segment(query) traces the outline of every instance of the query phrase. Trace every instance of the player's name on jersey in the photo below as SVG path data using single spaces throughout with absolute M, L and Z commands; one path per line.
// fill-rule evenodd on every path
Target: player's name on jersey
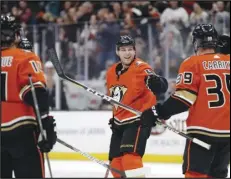
M 210 70 L 225 69 L 230 70 L 230 61 L 223 61 L 219 60 L 217 61 L 203 61 L 202 63 L 205 70 Z
M 8 56 L 4 57 L 1 57 L 1 66 L 4 67 L 11 67 L 12 66 L 13 58 L 12 56 Z

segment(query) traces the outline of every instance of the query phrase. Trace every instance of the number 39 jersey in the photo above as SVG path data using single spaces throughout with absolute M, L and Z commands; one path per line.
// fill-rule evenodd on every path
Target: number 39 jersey
M 20 49 L 15 48 L 8 49 L 2 50 L 1 63 L 1 96 L 2 112 L 1 131 L 10 131 L 20 126 L 29 124 L 36 125 L 35 116 L 34 112 L 32 107 L 24 103 L 23 100 L 24 95 L 30 90 L 29 79 L 28 75 L 31 74 L 33 83 L 35 87 L 40 87 L 45 88 L 45 78 L 42 69 L 40 60 L 34 53 Z
M 178 99 L 190 106 L 189 115 L 187 121 L 187 132 L 193 134 L 199 134 L 208 136 L 213 137 L 230 137 L 230 56 L 219 54 L 205 54 L 207 55 L 193 56 L 185 60 L 180 67 L 179 72 L 176 83 L 176 92 L 171 96 Z

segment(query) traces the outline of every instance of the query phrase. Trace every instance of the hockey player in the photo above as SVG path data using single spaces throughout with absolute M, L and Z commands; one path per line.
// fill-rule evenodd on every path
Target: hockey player
M 130 36 L 125 35 L 120 37 L 120 39 L 116 45 L 116 53 L 119 57 L 120 61 L 109 68 L 106 75 L 106 79 L 108 94 L 115 99 L 140 111 L 143 111 L 156 104 L 156 99 L 155 95 L 157 94 L 166 92 L 168 85 L 167 81 L 164 77 L 157 76 L 149 65 L 140 59 L 136 57 L 135 42 Z M 110 121 L 112 132 L 109 155 L 109 159 L 111 162 L 111 166 L 125 172 L 127 177 L 144 177 L 145 173 L 143 167 L 142 158 L 145 151 L 146 142 L 150 135 L 151 129 L 154 125 L 143 122 L 141 126 L 140 118 L 129 112 L 115 105 L 113 109 L 113 117 Z M 117 173 L 111 172 L 115 178 L 120 177 Z
M 45 81 L 39 57 L 32 52 L 18 48 L 18 44 L 20 41 L 20 24 L 16 22 L 15 17 L 8 15 L 1 15 L 1 105 L 2 109 L 1 132 L 1 178 L 13 178 L 12 173 L 13 171 L 16 178 L 45 178 L 44 169 L 44 165 L 43 152 L 49 152 L 53 147 L 57 138 L 55 128 L 55 121 L 52 116 L 49 116 L 48 105 L 48 93 L 47 93 Z M 45 131 L 48 139 L 45 141 L 39 138 L 39 128 L 36 119 L 34 109 L 33 111 L 34 106 L 28 75 L 32 75 L 32 80 L 34 84 L 42 120 L 43 128 Z
M 187 141 L 184 154 L 183 171 L 186 178 L 208 178 L 206 177 L 222 178 L 226 177 L 228 172 L 228 167 L 230 159 L 230 56 L 215 53 L 218 41 L 218 35 L 214 27 L 210 24 L 198 24 L 193 31 L 193 43 L 196 55 L 188 58 L 181 64 L 176 82 L 176 90 L 174 94 L 165 101 L 162 105 L 158 104 L 155 108 L 149 109 L 142 113 L 141 119 L 150 120 L 156 122 L 157 118 L 167 120 L 170 116 L 189 110 L 189 115 L 187 119 L 187 134 L 211 144 L 211 149 L 209 150 L 205 149 L 190 141 Z

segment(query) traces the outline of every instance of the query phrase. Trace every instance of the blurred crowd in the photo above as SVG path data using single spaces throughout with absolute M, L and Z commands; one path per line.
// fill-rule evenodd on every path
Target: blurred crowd
M 22 0 L 18 1 L 2 1 L 1 6 L 2 13 L 11 13 L 19 19 L 25 29 L 25 34 L 31 42 L 38 42 L 41 56 L 44 63 L 48 60 L 46 56 L 46 47 L 54 45 L 56 41 L 60 41 L 60 58 L 65 70 L 70 76 L 79 80 L 83 80 L 86 75 L 86 64 L 87 66 L 87 79 L 98 79 L 103 80 L 105 76 L 105 70 L 116 61 L 118 60 L 115 53 L 115 44 L 119 36 L 123 34 L 129 34 L 136 39 L 137 56 L 150 63 L 158 74 L 166 77 L 166 69 L 169 69 L 167 78 L 175 78 L 180 64 L 184 59 L 194 53 L 191 40 L 191 33 L 196 24 L 203 23 L 212 23 L 220 34 L 225 34 L 230 35 L 230 1 L 151 1 L 121 1 L 117 2 L 107 1 L 102 2 L 98 1 L 29 1 Z M 33 28 L 36 25 L 36 35 Z M 174 87 L 174 84 L 169 85 Z

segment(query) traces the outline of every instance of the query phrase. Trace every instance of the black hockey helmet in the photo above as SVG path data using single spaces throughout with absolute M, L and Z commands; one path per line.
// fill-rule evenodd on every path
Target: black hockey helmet
M 198 48 L 214 48 L 214 50 L 217 46 L 218 40 L 218 34 L 216 30 L 212 24 L 198 24 L 194 29 L 192 33 L 193 39 L 193 41 L 194 51 L 197 52 Z
M 219 36 L 218 45 L 218 52 L 224 54 L 230 54 L 230 36 L 226 35 L 221 35 Z
M 132 45 L 135 49 L 135 41 L 131 36 L 127 35 L 122 35 L 124 36 L 120 36 L 120 38 L 118 42 L 117 41 L 116 46 L 116 47 L 118 51 L 121 46 L 125 46 Z
M 19 22 L 18 23 L 15 17 L 9 14 L 4 14 L 2 15 L 1 16 L 1 42 L 2 46 L 8 45 L 12 44 L 15 40 L 15 36 L 16 34 L 20 35 L 20 32 L 21 26 Z
M 23 50 L 28 50 L 32 51 L 33 49 L 31 42 L 26 38 L 22 38 L 18 45 L 18 48 L 25 49 Z

